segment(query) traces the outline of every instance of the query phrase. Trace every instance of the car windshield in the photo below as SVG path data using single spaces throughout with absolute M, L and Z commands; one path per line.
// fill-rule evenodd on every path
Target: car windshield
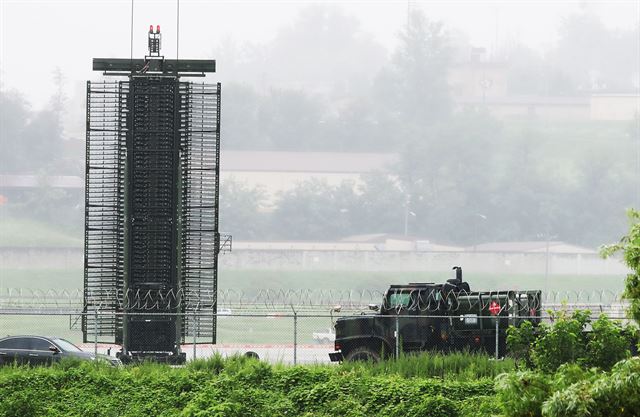
M 64 351 L 79 352 L 82 350 L 70 342 L 66 340 L 62 339 L 54 339 L 54 342 Z

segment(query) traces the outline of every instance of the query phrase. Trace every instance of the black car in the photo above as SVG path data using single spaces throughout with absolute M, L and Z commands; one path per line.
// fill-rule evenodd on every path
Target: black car
M 79 348 L 67 340 L 55 337 L 29 336 L 8 336 L 0 339 L 0 365 L 18 363 L 18 364 L 41 365 L 47 365 L 61 360 L 64 358 L 72 358 L 90 361 L 99 360 L 103 360 L 115 366 L 121 365 L 121 360 L 106 355 L 96 354 L 83 351 Z

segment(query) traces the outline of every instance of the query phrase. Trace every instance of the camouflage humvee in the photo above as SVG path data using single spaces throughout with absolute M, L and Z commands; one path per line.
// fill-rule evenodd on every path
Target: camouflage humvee
M 412 283 L 405 285 L 392 285 L 386 292 L 381 306 L 373 305 L 369 307 L 378 313 L 337 318 L 335 326 L 335 352 L 329 354 L 332 361 L 379 360 L 403 352 L 412 352 L 430 350 L 444 352 L 464 350 L 483 351 L 493 355 L 498 345 L 497 356 L 504 356 L 506 343 L 506 330 L 509 325 L 518 325 L 526 319 L 535 325 L 539 324 L 541 291 L 506 291 L 472 292 L 467 283 L 462 281 L 462 268 L 454 267 L 457 276 L 443 284 L 425 283 Z

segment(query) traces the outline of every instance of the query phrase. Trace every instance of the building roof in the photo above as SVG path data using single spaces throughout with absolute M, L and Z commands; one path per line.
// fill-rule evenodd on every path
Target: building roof
M 325 173 L 364 173 L 376 171 L 383 171 L 389 168 L 399 160 L 398 155 L 389 153 L 357 153 L 335 152 L 288 152 L 266 151 L 222 151 L 221 156 L 221 170 L 227 172 L 237 171 L 262 172 L 302 172 Z
M 523 95 L 521 96 L 493 97 L 488 97 L 484 99 L 476 97 L 461 98 L 457 100 L 460 104 L 485 104 L 489 106 L 494 105 L 537 105 L 560 106 L 581 106 L 588 107 L 590 98 L 589 97 L 555 96 L 533 96 Z

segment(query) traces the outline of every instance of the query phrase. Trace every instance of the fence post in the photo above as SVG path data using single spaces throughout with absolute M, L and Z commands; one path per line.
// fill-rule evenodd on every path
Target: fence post
M 98 330 L 98 314 L 97 305 L 94 309 L 94 355 L 97 355 L 97 348 Z
M 399 319 L 398 312 L 395 317 L 395 358 L 397 359 L 399 358 L 400 346 L 399 323 Z
M 293 336 L 293 361 L 294 365 L 297 365 L 297 313 L 292 304 L 291 308 L 293 312 L 294 331 Z
M 196 352 L 197 332 L 197 315 L 196 313 L 197 309 L 193 309 L 193 319 L 192 321 L 193 329 L 192 333 L 193 337 L 193 348 L 192 346 L 193 352 L 193 356 L 192 360 L 196 360 Z
M 495 337 L 495 359 L 498 360 L 499 358 L 499 319 L 500 321 L 499 315 L 496 315 Z

